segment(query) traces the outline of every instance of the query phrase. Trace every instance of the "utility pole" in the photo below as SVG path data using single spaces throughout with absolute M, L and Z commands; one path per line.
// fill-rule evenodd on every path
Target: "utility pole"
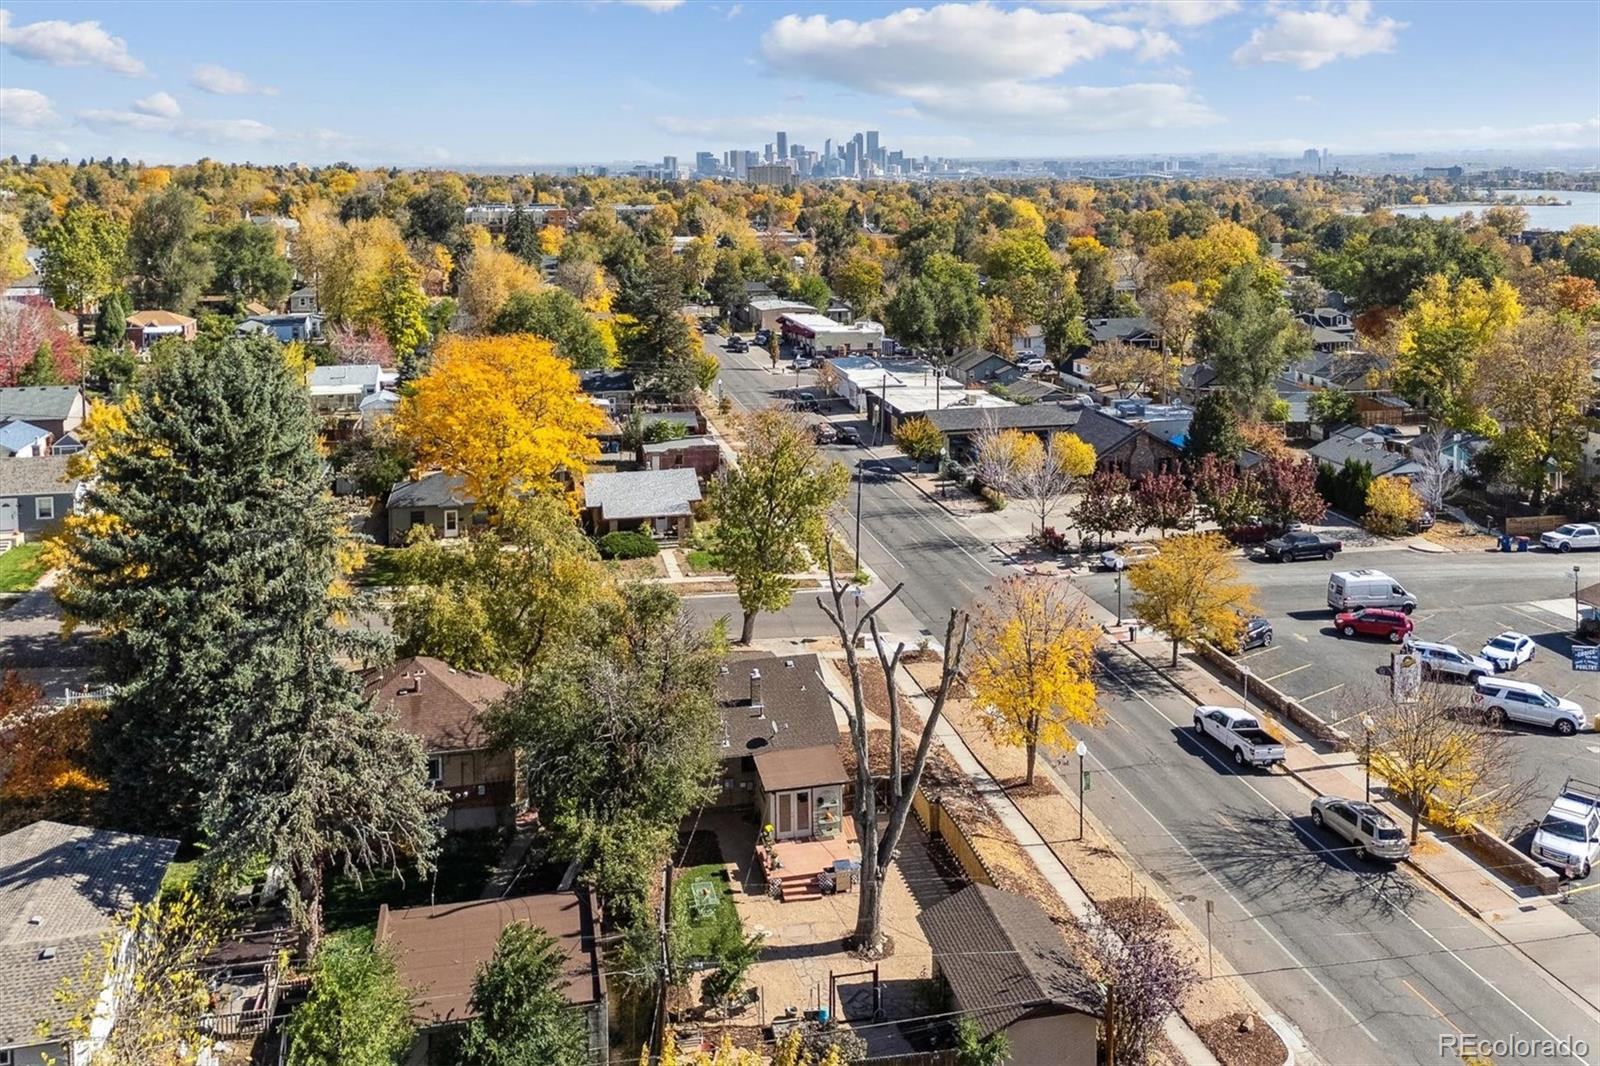
M 669 933 L 672 910 L 673 869 L 670 861 L 664 865 L 663 878 L 663 897 L 660 927 L 660 971 L 658 976 L 657 1007 L 652 1043 L 652 1057 L 660 1057 L 663 1048 L 667 1023 L 667 1005 L 668 975 L 670 971 L 670 938 Z
M 861 570 L 861 530 L 862 498 L 864 478 L 864 460 L 858 457 L 856 471 L 857 489 L 855 523 L 855 541 L 854 546 L 856 569 Z

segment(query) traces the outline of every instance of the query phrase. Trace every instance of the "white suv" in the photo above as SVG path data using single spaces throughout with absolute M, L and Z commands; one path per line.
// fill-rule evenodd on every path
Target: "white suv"
M 1410 645 L 1419 656 L 1424 675 L 1435 678 L 1448 676 L 1460 678 L 1475 682 L 1481 677 L 1493 675 L 1496 671 L 1494 664 L 1486 658 L 1467 653 L 1455 646 L 1437 643 L 1416 641 Z
M 1567 878 L 1586 879 L 1592 871 L 1594 863 L 1600 860 L 1600 786 L 1569 778 L 1555 801 L 1537 828 L 1530 849 L 1534 858 L 1561 871 Z
M 1473 704 L 1489 712 L 1499 724 L 1511 720 L 1555 729 L 1560 735 L 1569 736 L 1588 727 L 1586 714 L 1579 704 L 1548 692 L 1539 685 L 1496 677 L 1483 677 L 1476 680 Z

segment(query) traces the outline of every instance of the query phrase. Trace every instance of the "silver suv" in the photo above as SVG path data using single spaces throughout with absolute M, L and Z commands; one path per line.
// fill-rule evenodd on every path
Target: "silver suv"
M 1473 705 L 1488 712 L 1499 725 L 1508 720 L 1555 729 L 1560 735 L 1567 736 L 1588 728 L 1588 720 L 1583 708 L 1572 700 L 1557 696 L 1534 684 L 1496 677 L 1480 677 L 1475 684 Z
M 1468 653 L 1453 645 L 1429 642 L 1413 641 L 1411 647 L 1419 656 L 1424 675 L 1433 678 L 1453 677 L 1475 682 L 1481 677 L 1490 676 L 1496 672 L 1494 664 L 1486 658 Z
M 1356 847 L 1357 854 L 1363 858 L 1397 862 L 1409 857 L 1409 844 L 1403 831 L 1395 822 L 1372 804 L 1333 796 L 1318 796 L 1311 804 L 1311 818 L 1316 825 L 1330 830 Z

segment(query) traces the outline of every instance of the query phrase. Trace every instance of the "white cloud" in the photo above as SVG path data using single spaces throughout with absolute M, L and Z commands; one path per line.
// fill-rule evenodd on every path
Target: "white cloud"
M 0 8 L 0 45 L 16 55 L 45 62 L 54 66 L 97 66 L 131 77 L 143 76 L 146 72 L 144 64 L 129 54 L 125 40 L 108 34 L 97 21 L 69 22 L 62 20 L 48 20 L 14 26 L 10 11 Z
M 1339 59 L 1392 51 L 1397 43 L 1397 32 L 1408 24 L 1386 17 L 1373 19 L 1369 0 L 1353 0 L 1347 3 L 1323 3 L 1312 9 L 1278 8 L 1272 22 L 1254 30 L 1250 38 L 1232 54 L 1236 64 L 1287 63 L 1304 70 L 1312 70 Z
M 83 124 L 101 133 L 112 133 L 129 130 L 145 133 L 166 134 L 180 139 L 209 144 L 261 143 L 284 139 L 273 127 L 252 119 L 189 119 L 134 110 L 91 109 L 79 113 L 78 117 Z
M 216 95 L 277 95 L 277 89 L 256 84 L 243 74 L 215 64 L 203 64 L 193 69 L 188 82 L 197 89 Z
M 1291 98 L 1295 103 L 1308 104 L 1315 103 L 1315 97 L 1307 94 L 1297 94 Z
M 1102 12 L 1109 21 L 1190 27 L 1202 25 L 1238 11 L 1241 7 L 1239 0 L 1054 0 L 1062 6 Z
M 58 119 L 47 96 L 34 90 L 19 88 L 0 88 L 0 126 L 12 126 L 24 129 L 41 129 L 51 125 Z
M 658 14 L 670 11 L 682 5 L 686 0 L 621 0 L 621 2 L 630 6 L 636 6 Z
M 1530 146 L 1547 149 L 1600 148 L 1600 115 L 1585 120 L 1545 123 L 1516 127 L 1487 126 L 1379 132 L 1373 135 L 1373 141 L 1387 145 L 1489 148 Z
M 161 91 L 134 102 L 132 106 L 134 111 L 147 115 L 168 118 L 177 118 L 181 113 L 181 108 L 176 99 L 166 92 Z
M 1000 8 L 981 3 L 904 9 L 869 21 L 790 15 L 776 21 L 763 37 L 762 48 L 769 65 L 780 72 L 836 83 L 852 89 L 912 103 L 917 115 L 977 124 L 996 120 L 1045 132 L 1186 126 L 1214 122 L 1217 117 L 1184 86 L 1151 83 L 1107 87 L 1073 86 L 1053 80 L 1073 65 L 1119 51 L 1134 52 L 1142 59 L 1160 59 L 1178 51 L 1178 44 L 1164 32 L 1098 22 L 1076 12 Z

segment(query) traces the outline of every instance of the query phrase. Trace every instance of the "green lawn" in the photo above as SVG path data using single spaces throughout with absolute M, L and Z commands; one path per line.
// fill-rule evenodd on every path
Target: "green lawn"
M 452 834 L 446 838 L 437 861 L 437 875 L 431 879 L 418 877 L 414 869 L 405 869 L 403 877 L 394 875 L 367 877 L 359 885 L 354 878 L 336 878 L 329 883 L 326 906 L 326 925 L 329 932 L 375 926 L 379 904 L 387 903 L 391 908 L 462 902 L 478 898 L 503 850 L 501 834 L 496 829 Z
M 690 549 L 684 553 L 686 562 L 690 570 L 696 574 L 709 574 L 721 572 L 721 565 L 714 551 L 703 549 Z
M 683 932 L 683 954 L 689 958 L 712 956 L 712 946 L 719 941 L 719 931 L 727 928 L 742 937 L 742 928 L 724 867 L 721 863 L 680 868 L 675 874 L 674 889 L 674 926 Z M 695 917 L 691 905 L 694 884 L 701 880 L 710 881 L 715 885 L 718 903 L 715 910 L 703 917 Z
M 355 584 L 364 587 L 390 587 L 405 584 L 403 569 L 403 550 L 373 545 L 365 548 L 365 562 L 354 576 Z
M 0 592 L 24 592 L 32 589 L 45 572 L 45 567 L 40 557 L 45 547 L 43 542 L 31 542 L 16 546 L 0 555 Z

